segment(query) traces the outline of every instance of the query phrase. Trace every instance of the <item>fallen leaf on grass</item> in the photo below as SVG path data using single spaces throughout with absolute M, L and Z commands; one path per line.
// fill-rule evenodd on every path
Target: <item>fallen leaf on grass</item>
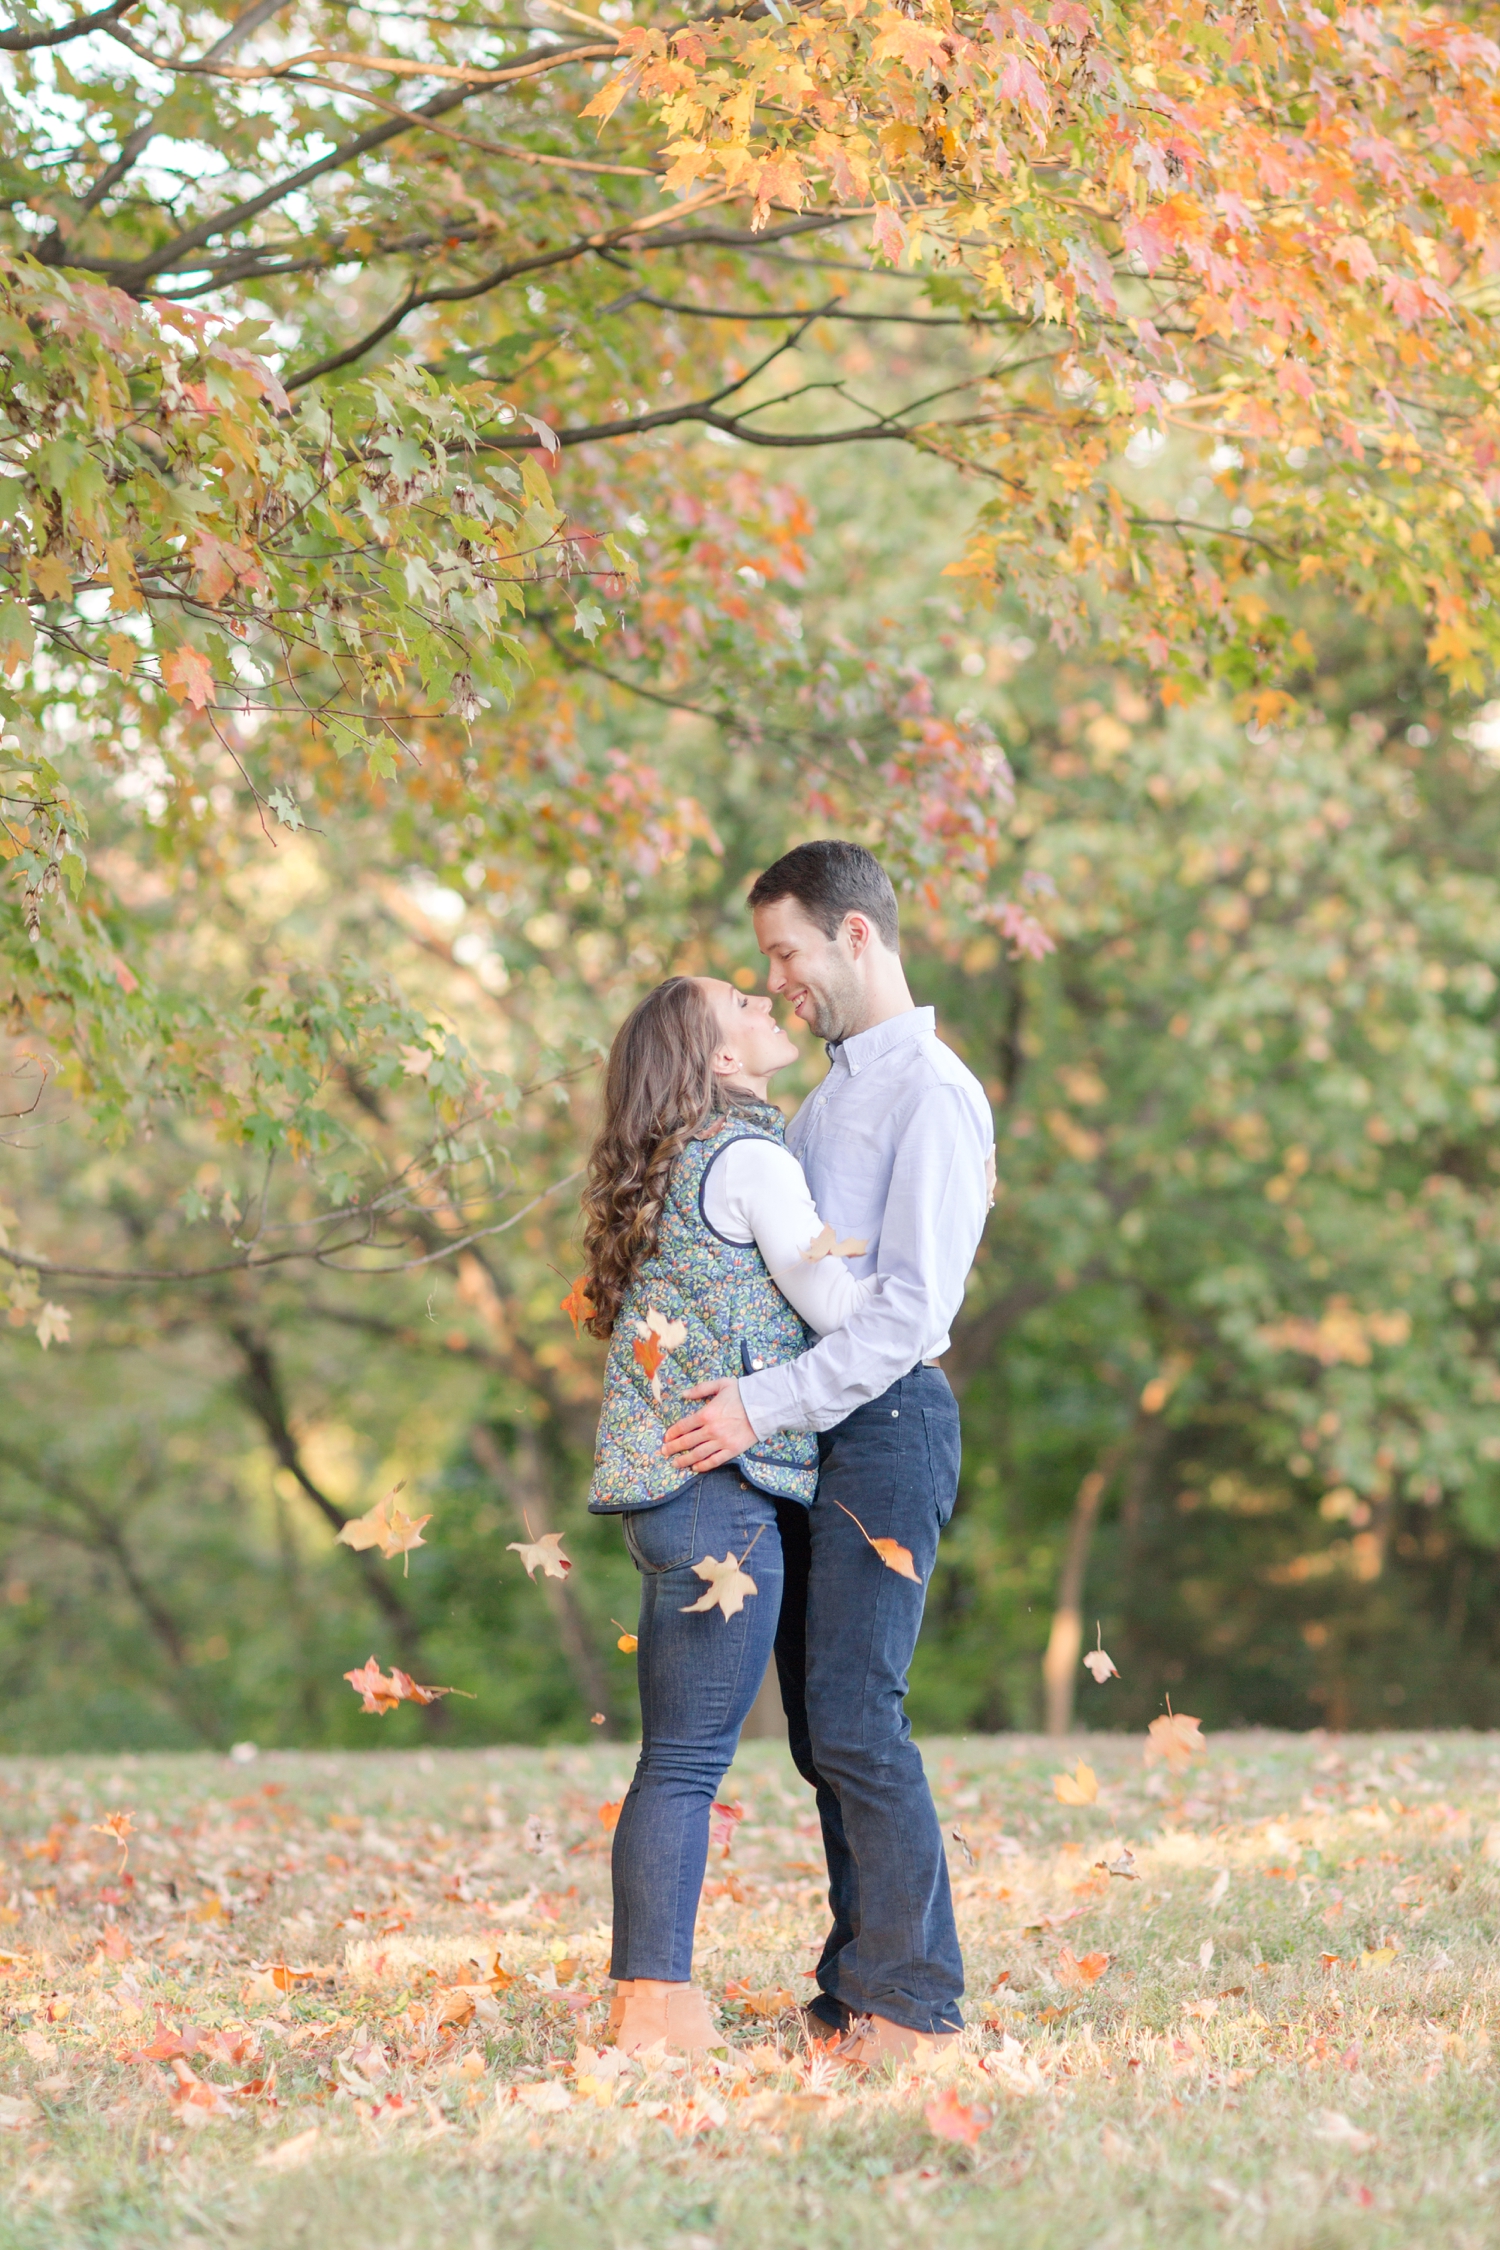
M 1379 2145 L 1377 2136 L 1360 2129 L 1345 2114 L 1332 2110 L 1322 2110 L 1313 2113 L 1313 2129 L 1318 2138 L 1346 2147 L 1353 2153 L 1366 2153 Z
M 556 2114 L 573 2107 L 573 2095 L 567 2087 L 554 2079 L 539 2083 L 515 2087 L 512 2091 L 514 2100 L 540 2115 Z M 504 2098 L 505 2089 L 496 2089 L 500 2098 Z
M 262 2151 L 255 2160 L 258 2167 L 277 2172 L 294 2169 L 308 2161 L 314 2154 L 321 2137 L 321 2126 L 313 2125 L 274 2147 Z
M 173 2059 L 172 2068 L 176 2081 L 168 2096 L 180 2122 L 193 2129 L 232 2117 L 236 2114 L 234 2102 L 224 2089 L 198 2078 L 186 2061 L 180 2058 Z
M 1091 1952 L 1079 1958 L 1066 1946 L 1060 1950 L 1056 1968 L 1057 1980 L 1067 1988 L 1085 1987 L 1096 1983 L 1110 1966 L 1112 1957 L 1103 1952 Z
M 938 2138 L 973 2147 L 992 2121 L 991 2112 L 982 2106 L 963 2104 L 951 2089 L 945 2089 L 925 2105 L 924 2114 L 929 2130 Z
M 1183 1771 L 1194 1755 L 1205 1750 L 1198 1718 L 1185 1714 L 1174 1714 L 1169 1711 L 1151 1722 L 1144 1751 L 1146 1762 L 1163 1759 L 1174 1773 Z
M 732 1981 L 725 1986 L 725 2000 L 745 2007 L 755 2016 L 767 2019 L 776 2017 L 796 2006 L 795 1996 L 786 1988 L 753 1989 L 743 1981 Z
M 893 1539 L 872 1537 L 857 1516 L 836 1499 L 834 1504 L 854 1522 L 870 1546 L 878 1555 L 885 1567 L 917 1584 L 922 1584 L 921 1576 L 915 1569 L 911 1551 Z
M 1391 1966 L 1397 1958 L 1396 1948 L 1387 1946 L 1365 1951 L 1359 1956 L 1359 1965 L 1361 1969 L 1370 1969 L 1385 1968 Z
M 1101 2151 L 1107 2162 L 1116 2163 L 1130 2160 L 1135 2153 L 1130 2143 L 1106 2123 L 1101 2134 Z
M 27 2099 L 0 2094 L 0 2130 L 20 2131 L 38 2123 L 38 2113 L 34 2105 Z
M 1073 1774 L 1059 1773 L 1053 1777 L 1053 1790 L 1058 1801 L 1068 1805 L 1081 1806 L 1095 1802 L 1098 1795 L 1098 1781 L 1094 1771 L 1081 1757 Z

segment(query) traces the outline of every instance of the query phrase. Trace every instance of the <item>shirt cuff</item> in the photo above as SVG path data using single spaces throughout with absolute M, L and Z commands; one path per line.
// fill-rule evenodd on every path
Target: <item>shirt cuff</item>
M 786 1428 L 806 1426 L 793 1396 L 789 1376 L 793 1362 L 737 1378 L 741 1406 L 758 1440 L 764 1440 Z

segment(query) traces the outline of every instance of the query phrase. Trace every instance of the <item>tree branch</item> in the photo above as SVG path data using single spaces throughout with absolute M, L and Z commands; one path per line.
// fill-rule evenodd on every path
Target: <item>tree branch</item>
M 62 27 L 36 32 L 0 31 L 0 52 L 27 52 L 63 44 L 96 30 L 115 25 L 139 0 L 111 0 L 111 4 L 89 15 L 76 17 Z

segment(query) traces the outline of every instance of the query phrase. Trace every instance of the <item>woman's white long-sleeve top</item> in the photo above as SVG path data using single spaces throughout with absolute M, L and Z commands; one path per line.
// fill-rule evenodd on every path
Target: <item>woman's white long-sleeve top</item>
M 748 1138 L 734 1142 L 712 1162 L 703 1184 L 701 1202 L 705 1222 L 722 1240 L 739 1245 L 756 1244 L 775 1283 L 800 1315 L 819 1336 L 843 1327 L 874 1290 L 874 1279 L 858 1280 L 850 1273 L 843 1257 L 826 1251 L 809 1259 L 807 1252 L 828 1239 L 799 1162 L 789 1151 L 770 1139 Z M 851 1255 L 865 1246 L 851 1246 Z

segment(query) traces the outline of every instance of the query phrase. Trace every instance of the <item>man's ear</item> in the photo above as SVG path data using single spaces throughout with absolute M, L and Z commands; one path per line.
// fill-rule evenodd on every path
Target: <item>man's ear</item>
M 852 911 L 845 916 L 841 932 L 846 938 L 852 956 L 857 959 L 863 955 L 875 934 L 873 924 L 860 912 Z

